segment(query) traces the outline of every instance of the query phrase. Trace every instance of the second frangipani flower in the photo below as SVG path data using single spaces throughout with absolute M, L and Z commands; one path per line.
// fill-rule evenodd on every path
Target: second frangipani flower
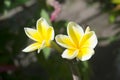
M 78 59 L 82 61 L 84 61 L 90 59 L 91 57 L 94 53 L 94 49 L 97 44 L 98 41 L 96 35 L 94 31 L 90 31 L 90 29 L 88 26 L 85 31 L 85 33 L 82 28 L 82 27 L 77 24 L 73 22 L 69 22 L 67 28 L 67 32 L 68 36 L 66 35 L 64 35 L 60 34 L 55 37 L 57 43 L 63 47 L 66 48 L 62 54 L 62 57 L 68 59 L 72 59 L 76 58 L 78 61 Z
M 54 38 L 54 31 L 53 27 L 49 26 L 45 19 L 43 18 L 39 18 L 41 19 L 37 20 L 36 28 L 38 29 L 26 28 L 24 28 L 26 35 L 31 39 L 35 41 L 36 42 L 32 44 L 27 47 L 22 51 L 24 52 L 30 52 L 38 49 L 38 53 L 41 52 L 39 51 L 45 47 L 50 47 L 50 43 Z

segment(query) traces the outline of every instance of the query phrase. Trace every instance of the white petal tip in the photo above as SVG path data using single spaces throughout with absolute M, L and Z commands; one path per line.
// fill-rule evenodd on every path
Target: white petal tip
M 35 51 L 35 48 L 34 50 L 32 49 L 28 49 L 28 47 L 24 49 L 23 48 L 22 52 L 27 52 L 25 53 Z
M 42 17 L 38 19 L 37 22 L 41 21 L 45 21 L 46 20 Z
M 24 28 L 25 32 L 28 28 L 26 27 Z
M 76 23 L 74 22 L 70 22 L 69 21 L 68 26 L 75 26 Z
M 90 59 L 91 59 L 91 58 L 94 53 L 93 54 L 84 56 L 84 57 L 79 60 L 83 61 L 86 61 Z
M 42 49 L 38 49 L 37 53 L 39 54 L 41 50 Z
M 69 57 L 66 55 L 62 54 L 61 57 L 65 59 L 69 59 L 70 60 L 74 58 Z
M 69 55 L 69 54 L 68 50 L 65 50 L 61 56 L 63 57 L 61 58 L 65 58 L 70 60 L 75 58 L 77 56 L 78 52 L 78 50 L 74 51 L 72 55 Z
M 22 52 L 29 52 L 27 49 L 23 49 Z
M 74 58 L 72 55 L 70 58 L 70 56 L 62 54 L 62 56 L 61 54 L 62 58 L 70 60 Z

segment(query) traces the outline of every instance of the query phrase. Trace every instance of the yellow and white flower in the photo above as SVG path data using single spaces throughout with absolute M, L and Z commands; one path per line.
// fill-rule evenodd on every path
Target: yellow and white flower
M 98 41 L 96 35 L 94 31 L 90 31 L 90 29 L 88 26 L 85 31 L 85 33 L 82 28 L 83 27 L 81 27 L 77 24 L 73 22 L 69 22 L 67 28 L 67 33 L 68 35 L 69 36 L 65 35 L 60 34 L 55 37 L 57 43 L 63 47 L 66 48 L 62 54 L 62 58 L 70 59 L 74 59 L 75 58 L 80 60 L 83 61 L 90 59 L 91 57 L 94 53 L 94 49 L 97 44 Z
M 38 53 L 41 52 L 39 51 L 45 47 L 50 47 L 50 43 L 54 38 L 54 31 L 53 27 L 49 26 L 47 22 L 44 18 L 39 18 L 41 19 L 37 20 L 36 27 L 37 29 L 28 28 L 24 28 L 26 35 L 31 39 L 35 41 L 35 42 L 24 49 L 21 51 L 26 52 L 30 52 L 36 50 L 38 50 Z

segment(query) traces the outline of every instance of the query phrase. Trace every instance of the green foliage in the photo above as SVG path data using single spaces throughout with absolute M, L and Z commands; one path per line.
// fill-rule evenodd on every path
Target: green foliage
M 11 5 L 11 1 L 9 0 L 5 0 L 4 3 L 6 7 L 10 7 Z
M 111 14 L 109 18 L 110 23 L 114 23 L 116 18 L 117 17 L 113 14 Z
M 120 0 L 88 0 L 89 3 L 92 4 L 90 3 L 95 3 L 96 2 L 100 3 L 100 8 L 103 13 L 106 12 L 111 15 L 109 17 L 108 19 L 110 23 L 115 23 L 117 17 L 120 16 L 120 7 L 119 9 Z M 87 1 L 87 0 L 86 0 L 86 1 Z
M 116 4 L 120 4 L 120 0 L 112 0 L 112 3 Z
M 41 17 L 45 18 L 49 25 L 52 25 L 50 19 L 48 12 L 44 9 L 42 9 L 40 13 Z
M 84 62 L 79 62 L 79 68 L 80 66 L 79 70 L 80 68 L 80 72 L 82 76 L 82 80 L 90 80 L 90 77 L 92 72 L 91 67 L 88 61 L 82 61 Z
M 47 59 L 49 58 L 51 49 L 46 47 L 46 48 L 43 49 L 43 53 L 46 60 Z
M 29 0 L 1 0 L 0 3 L 0 13 L 4 13 L 4 12 L 14 8 L 18 6 L 23 4 Z
M 46 74 L 45 77 L 49 78 L 46 80 L 68 80 L 66 79 L 71 80 L 72 80 L 72 78 L 70 68 L 66 60 L 64 60 L 61 58 L 61 54 L 60 53 L 52 52 L 48 60 L 47 61 L 44 57 L 44 54 L 42 53 L 36 55 L 38 59 L 38 63 L 42 66 L 43 70 L 45 70 Z M 43 80 L 42 78 L 41 80 Z

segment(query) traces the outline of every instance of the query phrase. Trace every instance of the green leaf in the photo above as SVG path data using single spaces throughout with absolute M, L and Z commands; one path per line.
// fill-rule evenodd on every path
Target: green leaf
M 48 59 L 49 58 L 51 49 L 49 48 L 45 48 L 44 47 L 43 52 L 45 59 Z
M 9 0 L 5 0 L 4 3 L 6 6 L 6 7 L 10 7 L 11 5 L 11 1 Z
M 51 25 L 51 23 L 49 15 L 45 9 L 42 9 L 40 14 L 41 16 L 42 17 L 46 19 L 49 25 Z
M 117 17 L 113 14 L 111 14 L 109 18 L 110 23 L 114 23 L 116 18 Z

